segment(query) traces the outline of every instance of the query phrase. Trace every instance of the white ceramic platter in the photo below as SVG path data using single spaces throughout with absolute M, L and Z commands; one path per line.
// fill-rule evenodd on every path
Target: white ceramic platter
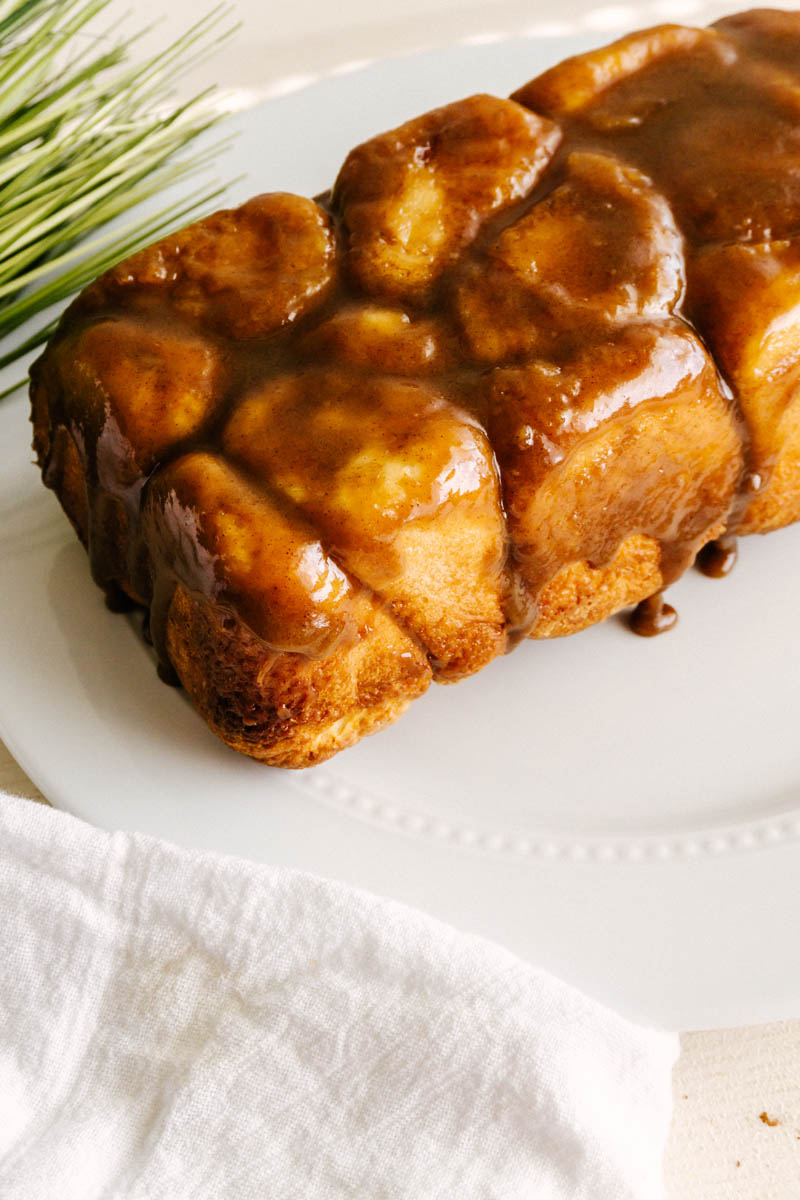
M 653 641 L 637 640 L 616 620 L 566 641 L 530 644 L 455 688 L 433 688 L 397 725 L 316 769 L 293 774 L 266 769 L 229 751 L 209 733 L 183 696 L 159 683 L 135 619 L 111 615 L 90 579 L 85 555 L 30 462 L 27 403 L 19 398 L 0 404 L 0 736 L 52 802 L 104 827 L 145 831 L 178 841 L 323 873 L 413 903 L 465 929 L 487 934 L 635 1017 L 684 1028 L 760 1021 L 800 1013 L 797 880 L 800 876 L 800 621 L 800 527 L 746 543 L 734 576 L 716 583 L 691 573 L 672 591 L 681 619 L 676 631 Z M 221 168 L 228 176 L 246 172 L 232 199 L 275 187 L 314 195 L 330 182 L 350 145 L 440 102 L 477 90 L 507 92 L 551 62 L 588 46 L 585 38 L 455 47 L 335 76 L 239 115 L 240 138 Z

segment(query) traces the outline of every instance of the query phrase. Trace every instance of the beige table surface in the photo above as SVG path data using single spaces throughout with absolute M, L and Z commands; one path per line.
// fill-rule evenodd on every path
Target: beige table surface
M 487 0 L 482 4 L 458 0 L 397 0 L 376 4 L 371 0 L 340 0 L 334 5 L 317 0 L 294 0 L 289 4 L 266 0 L 238 0 L 237 12 L 243 26 L 235 41 L 184 85 L 190 89 L 198 83 L 217 81 L 236 89 L 240 98 L 298 85 L 343 64 L 403 53 L 469 38 L 477 40 L 518 33 L 595 31 L 610 38 L 627 29 L 672 20 L 703 24 L 732 8 L 703 0 L 653 0 L 643 3 L 597 6 L 589 0 L 559 0 L 558 6 L 538 0 Z M 681 1035 L 681 1054 L 674 1075 L 674 1118 L 665 1164 L 667 1200 L 800 1200 L 800 1019 L 771 1025 Z M 150 35 L 150 49 L 207 7 L 196 0 L 174 0 L 159 30 Z M 40 795 L 0 742 L 0 788 L 40 799 Z M 113 0 L 112 9 L 134 10 L 136 22 L 161 17 L 167 7 L 157 0 Z M 798 946 L 787 946 L 787 953 L 798 953 Z

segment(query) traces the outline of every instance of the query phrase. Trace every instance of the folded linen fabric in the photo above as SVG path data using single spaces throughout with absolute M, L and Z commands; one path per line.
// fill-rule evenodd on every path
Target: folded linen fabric
M 460 933 L 412 909 L 308 874 L 182 849 L 143 835 L 103 832 L 31 801 L 1 795 L 0 814 L 0 1195 L 5 1200 L 251 1200 L 358 1198 L 362 1200 L 653 1200 L 662 1194 L 661 1161 L 671 1110 L 671 1068 L 677 1053 L 676 1036 L 637 1027 L 492 943 Z

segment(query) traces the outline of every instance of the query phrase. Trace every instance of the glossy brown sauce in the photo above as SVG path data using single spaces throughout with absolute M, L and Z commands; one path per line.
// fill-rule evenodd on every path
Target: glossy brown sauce
M 710 542 L 702 548 L 697 557 L 697 566 L 702 573 L 711 578 L 722 578 L 730 574 L 736 563 L 738 555 L 738 541 L 734 535 L 727 534 Z
M 556 67 L 515 94 L 518 104 L 479 96 L 418 119 L 355 150 L 320 203 L 280 195 L 263 197 L 165 240 L 105 275 L 72 305 L 33 377 L 35 422 L 38 388 L 46 395 L 49 428 L 68 430 L 87 480 L 88 546 L 94 577 L 118 608 L 126 595 L 150 608 L 149 630 L 168 675 L 167 614 L 178 583 L 246 622 L 271 650 L 322 656 L 369 628 L 368 597 L 377 597 L 426 650 L 442 678 L 457 678 L 517 642 L 536 625 L 540 593 L 570 562 L 605 568 L 632 534 L 653 538 L 660 546 L 662 587 L 679 577 L 714 531 L 734 530 L 755 493 L 767 488 L 776 460 L 740 403 L 741 383 L 721 368 L 726 297 L 707 268 L 709 247 L 791 240 L 800 233 L 800 18 L 738 21 L 731 33 L 664 28 Z M 466 526 L 475 532 L 459 551 L 460 608 L 442 617 L 436 554 Z M 631 627 L 647 636 L 672 628 L 677 616 L 659 593 L 636 608 Z M 471 620 L 469 596 L 486 587 L 481 645 L 464 648 L 454 627 Z M 708 574 L 725 574 L 736 559 L 731 536 L 706 546 L 699 563 Z M 59 442 L 36 431 L 46 482 L 64 470 Z
M 665 601 L 662 594 L 659 593 L 640 602 L 633 611 L 630 617 L 630 627 L 633 632 L 642 637 L 652 637 L 668 631 L 677 624 L 678 616 L 676 610 Z

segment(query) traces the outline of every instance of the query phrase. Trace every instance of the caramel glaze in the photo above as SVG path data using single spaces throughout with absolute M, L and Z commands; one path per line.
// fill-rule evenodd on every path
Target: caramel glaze
M 769 256 L 800 234 L 800 15 L 766 13 L 733 18 L 712 31 L 665 26 L 559 65 L 505 101 L 482 95 L 439 109 L 354 150 L 320 203 L 275 193 L 206 220 L 136 255 L 98 280 L 73 303 L 31 375 L 35 445 L 46 483 L 55 487 L 77 459 L 86 482 L 85 513 L 69 513 L 87 543 L 94 577 L 117 607 L 122 594 L 149 608 L 149 632 L 168 675 L 167 618 L 176 585 L 208 600 L 262 637 L 266 653 L 320 657 L 368 633 L 375 605 L 386 606 L 445 681 L 467 675 L 535 629 L 542 590 L 570 563 L 607 567 L 627 538 L 644 534 L 660 547 L 661 588 L 680 576 L 710 537 L 739 528 L 754 500 L 768 489 L 781 448 L 762 433 L 746 364 L 726 349 L 741 314 L 734 263 L 720 292 L 711 252 L 739 245 L 765 247 L 769 287 L 785 278 Z M 636 610 L 632 627 L 648 636 L 674 625 L 675 614 L 658 593 Z M 728 540 L 703 555 L 704 568 L 733 564 Z

